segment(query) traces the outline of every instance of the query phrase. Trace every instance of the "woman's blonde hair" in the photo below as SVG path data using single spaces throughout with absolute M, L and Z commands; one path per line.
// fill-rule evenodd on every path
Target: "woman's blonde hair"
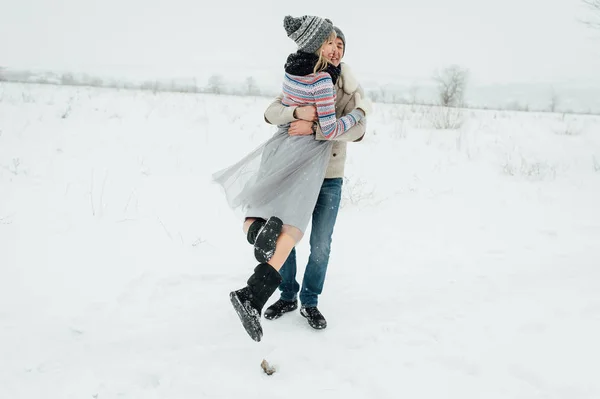
M 322 51 L 321 51 L 325 45 L 329 42 L 335 41 L 335 40 L 337 36 L 335 30 L 333 30 L 329 37 L 326 39 L 317 51 L 317 56 L 318 54 L 319 58 L 315 66 L 313 73 L 315 73 L 323 71 L 327 68 L 328 62 L 328 61 L 324 56 Z

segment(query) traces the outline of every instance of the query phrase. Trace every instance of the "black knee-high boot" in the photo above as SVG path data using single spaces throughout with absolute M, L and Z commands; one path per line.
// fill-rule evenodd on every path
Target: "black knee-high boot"
M 254 251 L 255 257 L 258 262 L 265 263 L 269 261 L 275 253 L 277 240 L 282 230 L 283 224 L 282 220 L 277 217 L 273 216 L 261 225 L 254 237 Z
M 247 239 L 250 244 L 254 245 L 256 241 L 256 239 L 260 231 L 264 226 L 266 224 L 266 220 L 261 218 L 257 218 L 249 227 L 247 234 Z
M 263 333 L 260 321 L 262 310 L 267 301 L 281 283 L 282 278 L 278 271 L 267 263 L 261 263 L 255 268 L 252 276 L 248 279 L 247 286 L 239 290 L 230 293 L 230 299 L 245 329 L 252 339 L 258 342 L 261 340 Z
M 267 220 L 260 218 L 258 218 L 249 226 L 247 234 L 247 239 L 249 243 L 254 245 L 255 253 L 255 257 L 259 262 L 264 263 L 268 262 L 275 252 L 277 239 L 282 231 L 283 223 L 279 218 L 272 216 Z

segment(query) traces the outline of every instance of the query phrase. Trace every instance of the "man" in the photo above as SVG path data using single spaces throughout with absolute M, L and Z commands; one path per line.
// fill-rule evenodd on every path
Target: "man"
M 281 298 L 265 310 L 265 318 L 272 320 L 298 308 L 298 294 L 300 290 L 301 315 L 307 319 L 310 326 L 316 329 L 325 329 L 328 323 L 318 308 L 318 296 L 322 293 L 329 259 L 332 236 L 340 204 L 346 154 L 346 142 L 361 141 L 365 133 L 366 123 L 364 119 L 348 131 L 335 139 L 327 171 L 312 217 L 312 228 L 310 238 L 310 255 L 303 278 L 301 288 L 296 279 L 296 253 L 293 249 L 280 271 L 283 280 L 280 286 Z M 291 123 L 289 135 L 306 135 L 315 134 L 316 140 L 325 140 L 317 121 L 316 108 L 312 106 L 304 107 L 288 107 L 281 105 L 281 95 L 269 106 L 264 115 L 266 122 L 276 126 Z M 344 34 L 339 28 L 335 27 L 337 35 L 336 44 L 337 49 L 331 62 L 336 66 L 342 65 L 341 75 L 336 84 L 336 117 L 338 118 L 347 114 L 355 108 L 355 104 L 364 93 L 346 64 L 340 64 L 345 52 L 346 43 Z

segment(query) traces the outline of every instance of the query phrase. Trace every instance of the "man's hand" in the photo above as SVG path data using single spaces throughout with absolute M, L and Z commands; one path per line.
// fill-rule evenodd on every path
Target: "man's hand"
M 354 94 L 355 103 L 355 107 L 362 110 L 366 117 L 370 114 L 371 114 L 373 106 L 371 100 L 368 98 L 362 98 L 362 96 L 358 92 Z
M 288 134 L 291 136 L 302 136 L 309 135 L 313 134 L 313 122 L 301 120 L 292 122 L 288 130 Z
M 294 116 L 298 119 L 306 121 L 311 121 L 309 122 L 317 121 L 318 117 L 317 113 L 316 108 L 315 106 L 302 106 L 304 107 L 299 107 L 295 109 L 295 114 Z

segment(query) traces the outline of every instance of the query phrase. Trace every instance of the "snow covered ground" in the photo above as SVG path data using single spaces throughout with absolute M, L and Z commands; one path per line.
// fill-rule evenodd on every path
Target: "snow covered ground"
M 491 111 L 464 111 L 460 130 L 431 129 L 437 111 L 416 106 L 380 105 L 369 119 L 367 138 L 350 146 L 343 202 L 336 229 L 328 276 L 319 305 L 330 326 L 324 331 L 313 331 L 298 313 L 262 323 L 266 336 L 258 345 L 247 336 L 230 304 L 227 293 L 242 286 L 256 263 L 236 219 L 209 175 L 239 158 L 274 133 L 261 116 L 270 99 L 12 84 L 0 83 L 0 398 L 341 398 L 432 398 L 487 399 L 516 398 L 600 399 L 600 117 Z M 265 358 L 279 370 L 267 377 L 259 366 Z M 300 270 L 308 254 L 306 240 L 299 245 Z

